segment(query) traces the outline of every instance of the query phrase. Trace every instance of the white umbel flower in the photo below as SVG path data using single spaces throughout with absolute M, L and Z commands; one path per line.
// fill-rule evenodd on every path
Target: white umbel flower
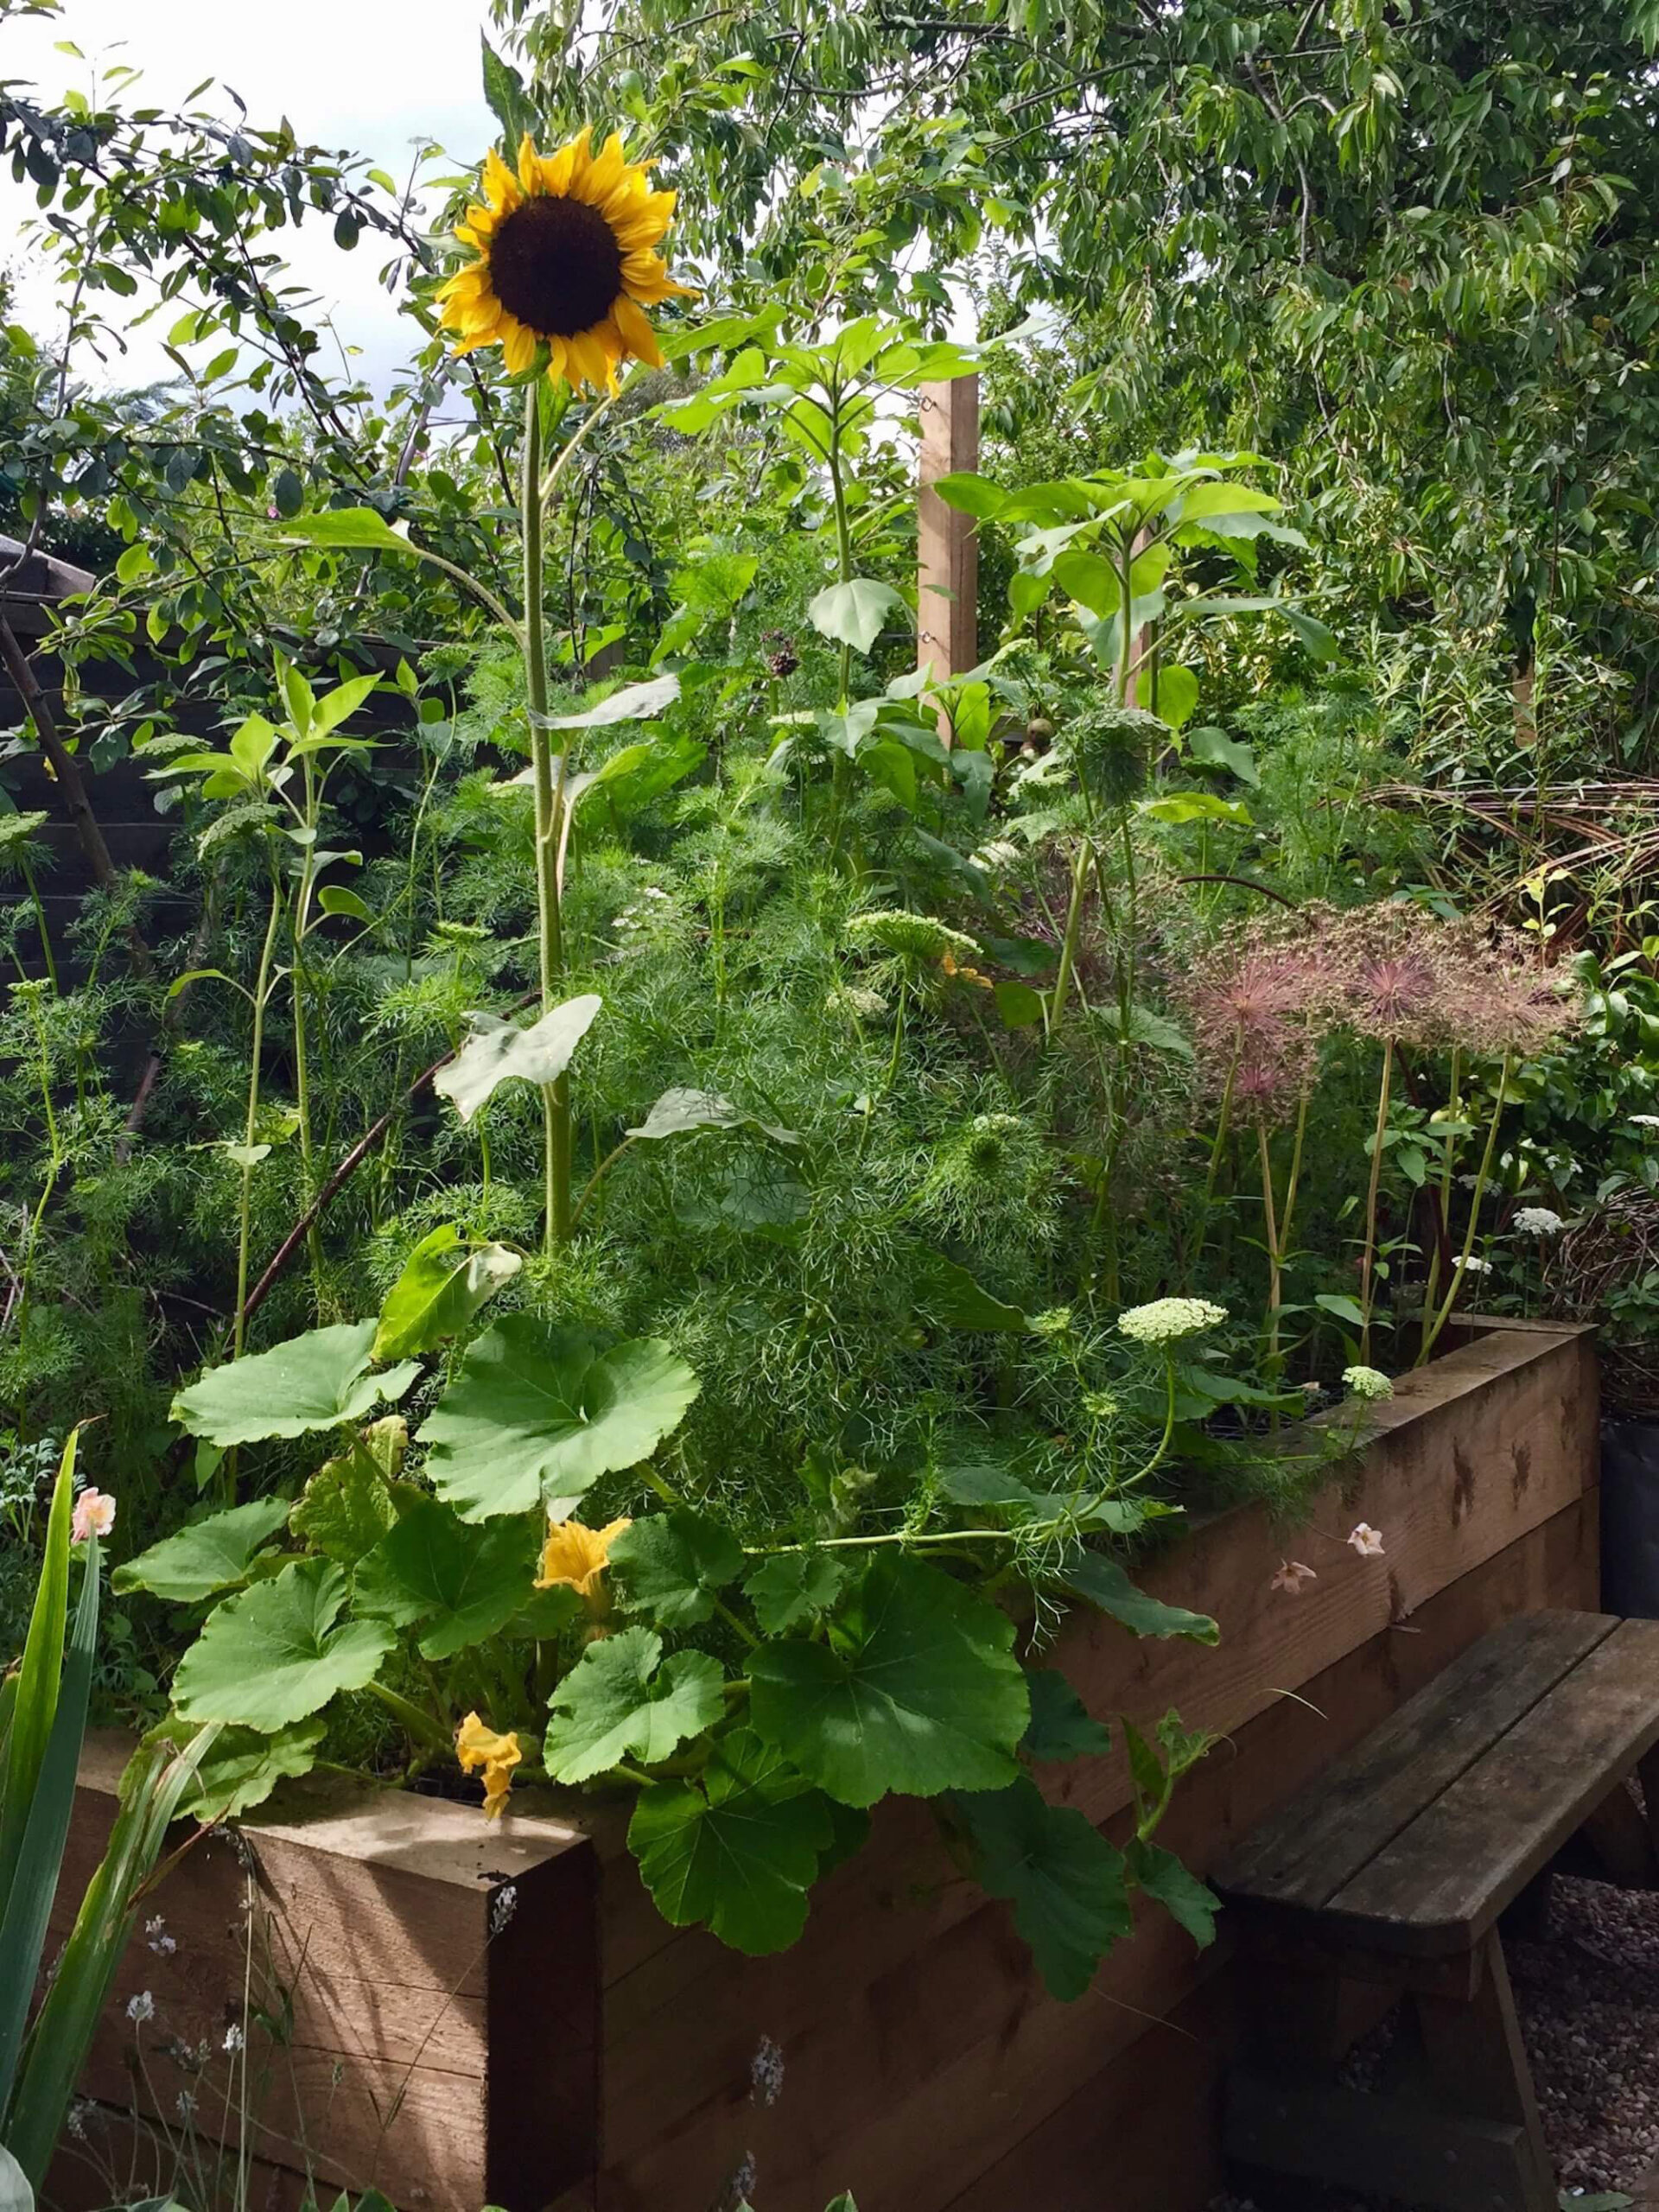
M 1204 1332 L 1220 1325 L 1227 1317 L 1226 1309 L 1205 1300 L 1184 1297 L 1167 1297 L 1126 1310 L 1118 1319 L 1118 1332 L 1135 1342 L 1157 1347 Z
M 1548 1238 L 1560 1235 L 1566 1225 L 1563 1218 L 1552 1210 L 1545 1207 L 1529 1206 L 1518 1209 L 1512 1218 L 1512 1228 L 1519 1235 Z
M 1381 1370 L 1367 1365 L 1353 1365 L 1344 1370 L 1342 1380 L 1350 1395 L 1363 1401 L 1379 1402 L 1389 1399 L 1394 1395 L 1394 1385 L 1389 1377 Z

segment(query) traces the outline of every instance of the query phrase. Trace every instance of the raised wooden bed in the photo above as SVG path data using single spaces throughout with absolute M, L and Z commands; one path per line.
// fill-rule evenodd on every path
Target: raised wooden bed
M 469 1808 L 311 1783 L 245 1832 L 261 1912 L 294 1997 L 289 2050 L 276 2053 L 259 2149 L 277 2170 L 300 2167 L 296 2112 L 308 2113 L 312 2164 L 332 2183 L 376 2182 L 404 2210 L 715 2212 L 747 2191 L 760 2212 L 813 2212 L 849 2187 L 865 2212 L 1007 2212 L 1009 2206 L 1096 2207 L 1107 2174 L 1112 2212 L 1198 2212 L 1219 2184 L 1213 2095 L 1233 2029 L 1227 1941 L 1203 1956 L 1160 1914 L 1109 1958 L 1088 1997 L 1065 2006 L 1046 1997 L 1003 1910 L 954 1873 L 924 1808 L 888 1805 L 868 1848 L 823 1885 L 802 1943 L 779 1958 L 750 1961 L 659 1921 L 631 1869 L 617 1817 L 591 1806 L 520 1814 L 492 1833 Z M 1367 1562 L 1327 1542 L 1314 1550 L 1321 1578 L 1294 1599 L 1270 1588 L 1283 1552 L 1307 1553 L 1249 1506 L 1199 1525 L 1141 1579 L 1159 1595 L 1217 1616 L 1221 1647 L 1138 1643 L 1103 1620 L 1073 1620 L 1057 1656 L 1096 1713 L 1153 1722 L 1170 1707 L 1226 1739 L 1182 1789 L 1163 1838 L 1200 1868 L 1494 1622 L 1520 1611 L 1597 1602 L 1597 1381 L 1588 1331 L 1476 1323 L 1447 1356 L 1402 1382 L 1349 1481 L 1331 1485 L 1313 1518 L 1330 1539 L 1363 1518 L 1383 1532 L 1386 1558 Z M 87 2088 L 101 2100 L 129 2101 L 127 1998 L 149 1988 L 157 2016 L 143 2034 L 219 2041 L 241 2011 L 248 1876 L 229 1842 L 207 1842 L 169 1874 L 156 1902 L 181 1948 L 164 1959 L 135 1944 Z M 1054 1771 L 1058 1793 L 1121 1834 L 1129 1791 L 1117 1758 Z M 106 1820 L 111 1761 L 85 1773 L 79 1847 L 89 1855 Z M 296 2196 L 273 2171 L 270 2202 Z

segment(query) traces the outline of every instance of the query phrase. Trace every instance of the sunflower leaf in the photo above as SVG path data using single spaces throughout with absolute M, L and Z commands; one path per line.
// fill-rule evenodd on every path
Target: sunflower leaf
M 814 626 L 824 636 L 868 656 L 893 611 L 908 613 L 905 601 L 893 587 L 871 578 L 853 578 L 825 587 L 810 602 L 806 612 Z

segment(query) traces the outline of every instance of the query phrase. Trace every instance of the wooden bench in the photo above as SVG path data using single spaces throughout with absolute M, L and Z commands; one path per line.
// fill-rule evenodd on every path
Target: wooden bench
M 1228 2155 L 1249 2167 L 1452 2212 L 1556 2212 L 1557 2200 L 1497 1923 L 1586 1825 L 1624 1879 L 1652 1878 L 1659 1816 L 1659 1623 L 1556 1611 L 1512 1620 L 1487 1634 L 1311 1787 L 1261 1826 L 1213 1874 L 1245 1950 L 1246 2029 L 1228 2089 Z M 1378 1983 L 1406 1993 L 1401 2021 L 1375 2093 L 1340 2082 L 1338 2066 Z M 1643 1834 L 1624 1780 L 1641 1770 L 1652 1835 Z

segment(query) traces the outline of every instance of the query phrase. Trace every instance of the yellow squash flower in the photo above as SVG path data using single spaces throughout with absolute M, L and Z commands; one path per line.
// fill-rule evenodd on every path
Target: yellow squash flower
M 516 1732 L 498 1733 L 488 1727 L 475 1711 L 467 1714 L 457 1732 L 456 1754 L 463 1772 L 469 1774 L 482 1766 L 484 1777 L 484 1809 L 486 1818 L 498 1819 L 504 1810 L 512 1785 L 512 1771 L 523 1757 Z
M 528 133 L 522 140 L 516 174 L 493 149 L 484 163 L 484 201 L 471 206 L 455 235 L 478 256 L 439 291 L 442 321 L 457 337 L 457 353 L 500 342 L 510 373 L 527 372 L 545 344 L 550 380 L 616 390 L 618 363 L 631 356 L 660 367 L 662 358 L 645 308 L 690 289 L 671 279 L 657 248 L 668 229 L 677 195 L 651 188 L 645 164 L 627 162 L 620 136 L 613 134 L 596 155 L 586 127 L 575 140 L 550 156 L 538 156 Z
M 567 1586 L 582 1599 L 591 1612 L 600 1613 L 608 1609 L 608 1597 L 602 1582 L 613 1541 L 632 1524 L 629 1517 L 621 1517 L 595 1531 L 574 1520 L 551 1525 L 543 1548 L 541 1571 L 535 1586 L 538 1590 Z

